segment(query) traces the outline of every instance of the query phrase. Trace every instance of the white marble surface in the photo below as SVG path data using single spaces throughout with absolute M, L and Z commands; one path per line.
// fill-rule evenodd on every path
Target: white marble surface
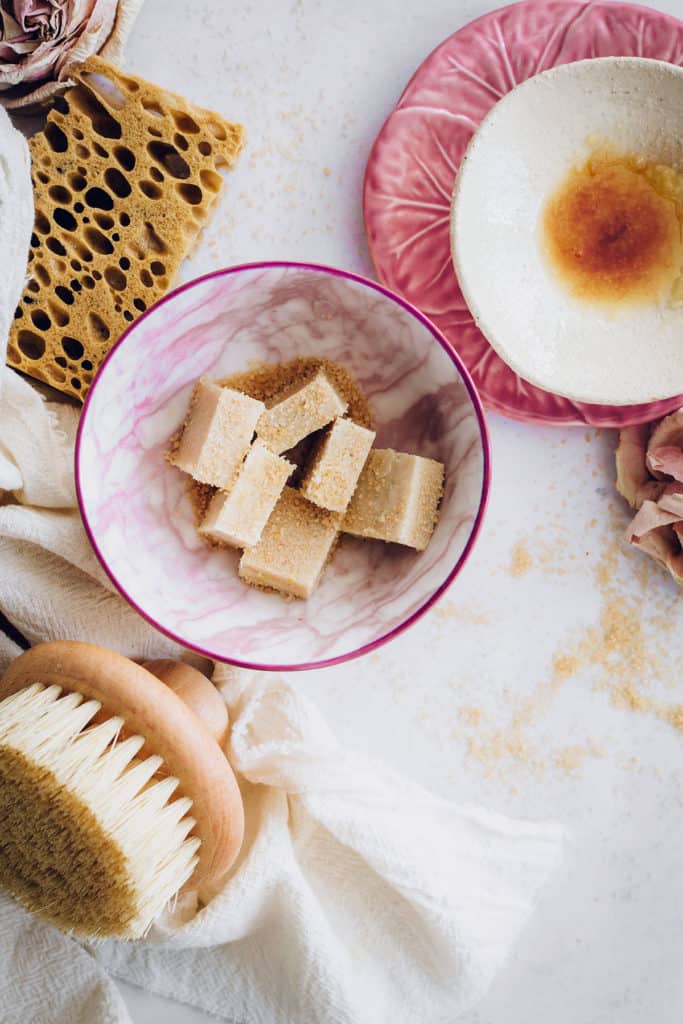
M 565 866 L 547 889 L 532 924 L 485 1001 L 466 1018 L 466 1024 L 521 1024 L 542 1020 L 560 1024 L 675 1024 L 683 1014 L 681 840 L 683 735 L 660 716 L 683 701 L 677 638 L 683 621 L 678 593 L 671 582 L 637 557 L 621 554 L 618 535 L 627 516 L 612 493 L 614 435 L 525 427 L 490 417 L 495 474 L 487 522 L 473 557 L 449 594 L 417 626 L 378 653 L 351 665 L 298 677 L 296 682 L 320 703 L 345 741 L 382 757 L 442 794 L 521 816 L 560 819 L 574 831 Z M 412 71 L 438 41 L 489 6 L 476 0 L 275 0 L 271 3 L 147 0 L 129 48 L 129 68 L 247 124 L 250 142 L 202 246 L 185 271 L 186 278 L 221 265 L 261 258 L 305 258 L 371 273 L 362 230 L 360 191 L 364 162 L 374 136 Z M 135 1024 L 193 1024 L 208 1018 L 123 986 Z M 618 705 L 623 684 L 659 706 L 660 713 Z M 662 10 L 682 14 L 681 0 L 659 0 Z

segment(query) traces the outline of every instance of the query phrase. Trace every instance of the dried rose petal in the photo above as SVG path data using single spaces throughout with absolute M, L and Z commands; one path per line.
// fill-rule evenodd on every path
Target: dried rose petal
M 672 477 L 675 481 L 683 482 L 683 452 L 681 448 L 668 445 L 648 450 L 647 461 L 650 471 L 661 479 Z
M 679 453 L 683 452 L 683 408 L 663 418 L 653 429 L 647 447 L 646 462 L 651 475 L 658 479 L 662 479 L 671 474 L 669 470 L 664 470 L 656 465 L 657 453 L 661 454 L 662 449 L 666 448 L 669 458 L 673 449 L 678 449 Z
M 649 424 L 624 428 L 620 431 L 618 447 L 616 453 L 616 463 L 617 475 L 616 486 L 618 491 L 627 501 L 632 508 L 637 509 L 642 505 L 644 499 L 652 495 L 642 495 L 642 489 L 651 479 L 646 463 L 646 451 L 650 431 Z
M 672 512 L 661 509 L 655 501 L 645 501 L 629 525 L 626 535 L 630 543 L 640 544 L 647 535 L 664 527 L 670 526 L 681 520 L 680 512 Z
M 43 105 L 66 87 L 71 68 L 96 52 L 111 60 L 118 59 L 125 39 L 143 0 L 78 0 L 0 0 L 0 102 L 9 109 L 18 108 L 30 109 Z
M 653 429 L 649 426 L 627 428 L 621 431 L 616 455 L 617 471 L 617 489 L 637 512 L 626 532 L 627 540 L 665 567 L 679 585 L 683 585 L 683 410 L 679 410 L 660 421 Z

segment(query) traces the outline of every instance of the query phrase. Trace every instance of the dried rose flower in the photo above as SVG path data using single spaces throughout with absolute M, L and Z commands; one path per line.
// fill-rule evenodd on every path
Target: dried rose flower
M 119 58 L 123 44 L 143 0 L 78 0 L 0 0 L 0 102 L 9 109 L 38 107 L 46 104 L 67 86 L 70 68 L 96 52 L 113 62 Z
M 666 417 L 657 424 L 626 428 L 621 431 L 616 455 L 617 473 L 617 489 L 637 513 L 627 528 L 626 539 L 664 566 L 679 585 L 683 585 L 683 408 Z

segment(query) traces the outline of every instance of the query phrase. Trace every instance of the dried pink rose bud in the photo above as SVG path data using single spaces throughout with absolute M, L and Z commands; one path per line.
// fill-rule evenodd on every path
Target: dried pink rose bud
M 40 107 L 67 86 L 70 68 L 96 53 L 115 61 L 120 55 L 121 47 L 143 0 L 25 0 L 0 0 L 0 103 L 10 109 Z
M 683 586 L 683 408 L 664 418 L 657 424 L 626 428 L 621 431 L 616 455 L 617 473 L 617 489 L 637 512 L 626 530 L 626 539 L 664 566 L 679 585 Z

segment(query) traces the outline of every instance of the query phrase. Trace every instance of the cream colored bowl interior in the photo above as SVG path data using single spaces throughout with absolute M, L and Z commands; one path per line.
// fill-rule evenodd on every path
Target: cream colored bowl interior
M 454 264 L 464 296 L 482 332 L 505 361 L 527 381 L 574 400 L 617 405 L 648 402 L 683 393 L 683 309 L 656 303 L 617 310 L 586 303 L 571 296 L 547 263 L 543 253 L 540 223 L 545 202 L 576 163 L 587 157 L 597 142 L 683 168 L 683 70 L 667 63 L 636 58 L 601 58 L 560 66 L 524 82 L 497 103 L 474 136 L 457 177 L 453 197 L 451 233 Z

